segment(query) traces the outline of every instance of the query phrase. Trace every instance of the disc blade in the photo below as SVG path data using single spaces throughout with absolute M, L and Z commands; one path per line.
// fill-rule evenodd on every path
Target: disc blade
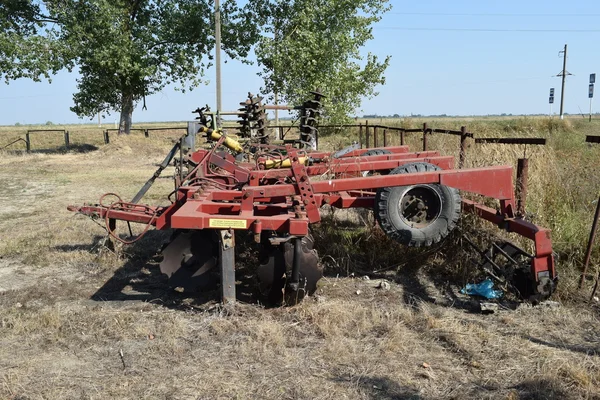
M 285 304 L 297 304 L 305 295 L 314 293 L 317 287 L 317 283 L 323 275 L 323 270 L 318 261 L 318 256 L 316 250 L 313 250 L 314 240 L 311 236 L 307 236 L 302 239 L 300 258 L 301 256 L 299 274 L 300 282 L 298 291 L 292 291 L 286 287 L 287 277 L 291 277 L 294 253 L 292 244 L 288 242 L 279 246 L 263 245 L 261 252 L 261 264 L 257 270 L 257 274 L 259 281 L 259 289 L 262 295 L 266 296 L 270 303 L 280 303 L 285 299 Z
M 218 279 L 215 273 L 215 267 L 217 262 L 218 252 L 217 244 L 209 231 L 201 231 L 182 232 L 176 235 L 174 239 L 162 250 L 163 260 L 160 264 L 160 270 L 169 277 L 169 285 L 176 288 L 182 288 L 185 292 L 190 292 L 206 290 L 216 285 Z

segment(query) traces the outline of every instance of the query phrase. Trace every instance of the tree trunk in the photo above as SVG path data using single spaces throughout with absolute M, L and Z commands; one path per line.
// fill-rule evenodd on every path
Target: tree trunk
M 123 93 L 122 99 L 119 130 L 119 134 L 129 134 L 131 129 L 132 121 L 132 115 L 134 107 L 133 104 L 133 95 L 129 93 Z

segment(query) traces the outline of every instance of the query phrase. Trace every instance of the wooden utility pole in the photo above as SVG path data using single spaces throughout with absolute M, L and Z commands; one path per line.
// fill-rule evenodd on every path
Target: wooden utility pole
M 221 29 L 220 6 L 220 0 L 215 0 L 215 49 L 216 79 L 216 103 L 217 113 L 220 113 L 222 110 L 221 93 Z

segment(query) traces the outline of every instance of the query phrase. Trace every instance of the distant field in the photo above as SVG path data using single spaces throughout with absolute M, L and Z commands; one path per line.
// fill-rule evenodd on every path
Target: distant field
M 136 245 L 117 248 L 116 254 L 101 245 L 106 232 L 92 220 L 66 211 L 67 205 L 95 202 L 106 192 L 115 192 L 129 200 L 153 173 L 179 133 L 114 135 L 107 146 L 102 143 L 102 129 L 92 125 L 45 126 L 71 131 L 73 148 L 61 148 L 63 137 L 42 133 L 32 139 L 32 154 L 24 154 L 22 143 L 0 153 L 0 399 L 503 399 L 600 399 L 600 326 L 598 305 L 586 303 L 592 282 L 580 293 L 576 286 L 600 186 L 600 145 L 584 144 L 585 134 L 600 134 L 600 120 L 589 123 L 581 118 L 558 119 L 516 117 L 502 118 L 368 120 L 372 123 L 417 128 L 425 122 L 436 128 L 459 129 L 462 124 L 481 137 L 546 137 L 548 146 L 510 146 L 468 143 L 466 167 L 509 164 L 526 155 L 530 160 L 528 218 L 551 229 L 561 281 L 554 299 L 560 303 L 560 308 L 526 306 L 489 315 L 474 313 L 472 301 L 456 293 L 474 276 L 466 245 L 456 234 L 435 251 L 410 251 L 388 240 L 374 224 L 368 211 L 351 224 L 337 211 L 314 230 L 321 261 L 326 264 L 326 274 L 315 296 L 293 308 L 265 308 L 254 300 L 239 304 L 233 312 L 217 308 L 214 295 L 207 301 L 168 290 L 158 268 L 157 250 L 169 239 L 170 232 L 152 231 Z M 324 129 L 319 144 L 325 150 L 337 150 L 358 139 L 358 129 Z M 171 179 L 159 179 L 143 201 L 150 204 L 165 204 L 173 186 Z M 429 138 L 430 148 L 458 156 L 458 138 L 435 134 Z M 459 228 L 478 239 L 498 230 L 465 217 Z M 0 145 L 11 140 L 39 127 L 0 127 Z M 238 266 L 245 272 L 256 266 L 256 260 L 244 253 Z M 420 149 L 422 134 L 412 134 L 405 137 L 411 148 Z M 592 273 L 600 266 L 600 246 L 594 247 Z M 135 125 L 139 127 L 185 126 L 185 122 Z M 390 283 L 390 290 L 377 288 L 382 278 Z M 390 135 L 390 144 L 399 144 L 399 135 Z

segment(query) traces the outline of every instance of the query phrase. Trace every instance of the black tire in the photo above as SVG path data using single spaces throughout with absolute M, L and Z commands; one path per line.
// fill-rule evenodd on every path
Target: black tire
M 421 184 L 408 186 L 386 187 L 378 189 L 375 199 L 375 215 L 382 230 L 391 238 L 405 245 L 415 247 L 427 247 L 440 242 L 454 229 L 461 213 L 461 199 L 458 190 L 450 187 L 438 184 Z M 390 174 L 404 174 L 436 171 L 442 168 L 429 163 L 419 162 L 400 166 L 391 171 Z
M 389 150 L 385 149 L 371 149 L 360 155 L 360 157 L 369 156 L 392 154 Z M 369 176 L 373 176 L 374 175 L 374 171 L 363 171 L 362 174 L 363 177 Z M 390 170 L 380 170 L 376 173 L 380 175 L 385 175 L 389 174 Z
M 388 150 L 383 148 L 379 149 L 380 148 L 376 149 L 372 149 L 368 150 L 364 153 L 360 155 L 360 157 L 367 156 L 381 155 L 388 154 L 393 154 Z

